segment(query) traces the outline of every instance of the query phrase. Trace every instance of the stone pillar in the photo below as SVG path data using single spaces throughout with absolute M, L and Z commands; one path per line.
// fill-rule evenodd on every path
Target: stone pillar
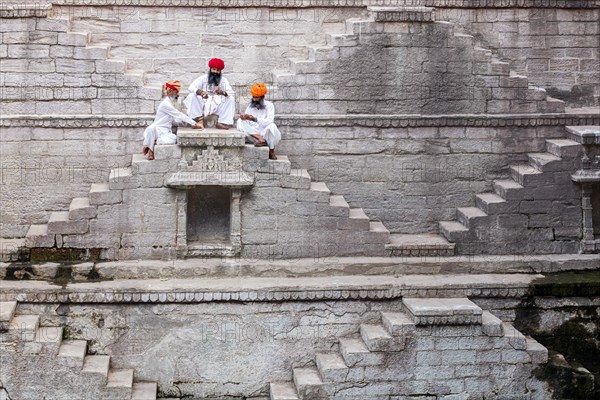
M 237 188 L 233 188 L 231 192 L 230 225 L 230 238 L 234 253 L 238 255 L 241 251 L 241 210 L 240 206 L 241 196 L 241 189 Z
M 184 257 L 187 253 L 187 190 L 178 190 L 176 202 L 177 206 L 177 221 L 176 244 L 177 257 Z
M 592 184 L 588 183 L 582 183 L 582 200 L 583 222 L 583 240 L 593 240 L 594 238 L 593 218 L 592 213 L 592 208 L 591 197 L 593 190 Z

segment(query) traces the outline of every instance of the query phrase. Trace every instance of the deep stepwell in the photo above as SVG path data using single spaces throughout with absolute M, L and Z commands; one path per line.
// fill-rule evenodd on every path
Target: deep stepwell
M 591 399 L 599 396 L 598 344 L 592 338 L 598 327 L 600 248 L 600 88 L 597 1 L 457 1 L 297 0 L 160 1 L 58 0 L 49 4 L 22 5 L 8 0 L 0 7 L 1 156 L 0 225 L 0 399 L 404 400 L 530 400 L 560 398 Z M 176 145 L 157 145 L 153 162 L 140 155 L 143 129 L 152 122 L 165 80 L 182 80 L 182 98 L 212 56 L 226 59 L 224 72 L 235 88 L 236 115 L 246 109 L 249 85 L 265 81 L 283 137 L 274 160 L 268 160 L 268 149 L 245 144 L 243 131 L 178 127 Z

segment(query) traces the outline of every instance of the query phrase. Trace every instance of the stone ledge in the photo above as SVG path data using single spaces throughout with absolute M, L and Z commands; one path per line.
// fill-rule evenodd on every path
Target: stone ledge
M 41 281 L 3 281 L 0 290 L 0 301 L 13 301 L 39 303 L 50 302 L 79 303 L 193 303 L 223 301 L 258 302 L 267 301 L 375 300 L 394 299 L 405 297 L 416 298 L 498 297 L 519 298 L 527 295 L 531 282 L 542 275 L 532 274 L 524 275 L 487 275 L 483 276 L 457 275 L 426 276 L 416 275 L 397 278 L 386 276 L 373 276 L 307 278 L 267 278 L 223 279 L 123 280 L 83 283 L 73 283 L 62 285 Z M 481 323 L 481 314 L 477 317 Z
M 267 7 L 290 8 L 327 7 L 355 7 L 378 6 L 423 6 L 453 8 L 575 8 L 593 9 L 598 6 L 598 2 L 585 0 L 143 0 L 94 0 L 93 6 L 140 6 L 140 2 L 144 6 L 203 7 Z M 91 6 L 90 0 L 48 0 L 57 5 L 72 5 Z
M 416 325 L 461 325 L 482 324 L 482 309 L 466 298 L 403 298 L 403 304 Z
M 0 18 L 26 18 L 35 17 L 44 18 L 48 16 L 52 9 L 51 4 L 12 4 L 10 5 L 0 5 Z
M 473 114 L 465 115 L 368 115 L 364 114 L 348 115 L 305 115 L 281 114 L 276 117 L 276 123 L 281 126 L 324 127 L 363 127 L 386 128 L 425 127 L 502 127 L 521 126 L 525 127 L 544 126 L 575 126 L 600 125 L 600 113 L 586 113 L 536 114 L 487 114 L 477 115 Z M 123 127 L 142 128 L 151 124 L 155 115 L 143 114 L 138 116 L 124 115 L 105 115 L 101 116 L 87 115 L 7 115 L 0 117 L 0 127 L 35 127 L 58 128 L 82 128 Z

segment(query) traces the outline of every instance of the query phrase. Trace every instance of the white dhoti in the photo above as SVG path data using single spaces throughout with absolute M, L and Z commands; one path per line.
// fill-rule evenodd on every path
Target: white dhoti
M 184 101 L 187 111 L 188 116 L 193 119 L 200 117 L 204 117 L 213 114 L 219 115 L 218 122 L 229 125 L 233 125 L 233 119 L 235 111 L 235 101 L 231 96 L 211 95 L 206 99 L 194 93 L 190 93 Z
M 153 123 L 144 130 L 144 136 L 143 147 L 149 147 L 153 152 L 155 144 L 161 145 L 176 144 L 177 140 L 177 136 L 172 133 L 170 129 L 158 126 Z
M 270 149 L 274 149 L 281 139 L 281 133 L 275 124 L 276 123 L 270 123 L 262 127 L 259 122 L 238 119 L 237 124 L 237 129 L 245 133 L 247 136 L 252 135 L 258 135 L 265 139 Z

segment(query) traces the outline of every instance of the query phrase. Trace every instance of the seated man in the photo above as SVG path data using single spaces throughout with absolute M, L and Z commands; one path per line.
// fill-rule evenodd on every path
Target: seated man
M 264 99 L 264 97 L 268 91 L 267 87 L 262 83 L 253 85 L 250 90 L 252 97 L 251 103 L 248 106 L 244 114 L 241 114 L 237 124 L 237 128 L 245 133 L 256 141 L 255 146 L 269 146 L 269 159 L 277 160 L 274 149 L 281 138 L 281 134 L 274 122 L 274 117 L 275 113 L 273 103 Z
M 228 129 L 233 126 L 233 120 L 235 109 L 234 91 L 227 79 L 221 74 L 224 67 L 224 61 L 218 58 L 214 58 L 209 61 L 208 65 L 210 69 L 208 73 L 200 77 L 193 81 L 189 88 L 190 92 L 184 101 L 189 117 L 200 122 L 204 126 L 203 118 L 209 115 L 214 114 L 218 115 L 218 120 L 216 127 L 220 129 Z
M 154 148 L 155 144 L 175 144 L 178 138 L 172 133 L 171 129 L 174 123 L 178 124 L 185 123 L 192 125 L 194 129 L 202 129 L 202 125 L 196 122 L 175 108 L 181 84 L 176 80 L 172 80 L 167 82 L 164 86 L 167 95 L 158 107 L 154 122 L 144 130 L 144 138 L 142 154 L 148 154 L 147 160 L 154 160 Z

